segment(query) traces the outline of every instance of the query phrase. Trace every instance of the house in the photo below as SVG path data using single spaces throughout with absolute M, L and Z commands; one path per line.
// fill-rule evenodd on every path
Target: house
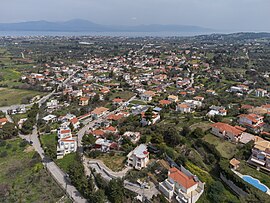
M 58 131 L 58 136 L 57 153 L 57 159 L 61 159 L 62 158 L 67 154 L 74 152 L 76 152 L 77 148 L 77 144 L 76 139 L 72 137 L 71 131 L 70 128 L 66 127 L 67 128 L 60 128 Z
M 168 98 L 169 101 L 174 102 L 178 102 L 178 96 L 173 95 L 169 95 Z
M 101 151 L 102 152 L 107 152 L 114 149 L 117 149 L 118 147 L 117 143 L 113 142 L 113 141 L 101 138 L 100 138 L 96 140 L 95 143 L 95 149 L 97 149 Z
M 238 167 L 239 169 L 240 163 L 241 162 L 236 159 L 234 158 L 230 160 L 230 165 L 232 168 L 232 169 L 236 170 Z
M 198 178 L 198 177 L 194 175 L 182 166 L 181 165 L 181 170 L 177 169 L 176 167 L 172 168 L 168 171 L 168 178 L 164 181 L 160 183 L 159 184 L 159 190 L 164 194 L 167 199 L 171 200 L 173 198 L 174 194 L 177 201 L 177 202 L 186 203 L 195 203 L 200 197 L 203 193 L 204 191 L 204 183 L 201 182 Z
M 144 93 L 140 95 L 141 100 L 146 101 L 151 101 L 155 95 L 155 92 L 153 91 L 145 91 Z
M 252 150 L 252 154 L 249 160 L 249 162 L 250 162 L 256 165 L 262 166 L 268 169 L 270 169 L 270 142 L 263 139 L 264 138 L 256 137 L 255 142 L 255 144 Z
M 6 118 L 0 118 L 0 128 L 2 128 L 8 121 L 8 119 Z
M 106 114 L 109 110 L 108 108 L 103 107 L 99 107 L 95 109 L 91 112 L 93 118 L 96 119 L 101 117 Z
M 59 103 L 58 100 L 54 100 L 56 99 L 52 100 L 46 103 L 46 105 L 48 109 L 52 109 L 57 108 Z
M 113 104 L 116 105 L 120 105 L 124 103 L 124 99 L 119 98 L 115 98 L 114 100 L 113 98 Z
M 124 133 L 123 136 L 124 137 L 128 138 L 133 144 L 137 143 L 140 139 L 141 135 L 140 136 L 140 132 L 132 132 L 128 131 Z
M 227 110 L 224 108 L 226 107 L 220 106 L 221 107 L 217 106 L 212 106 L 211 105 L 210 110 L 207 114 L 207 116 L 212 117 L 216 115 L 225 116 L 227 115 Z
M 238 116 L 239 118 L 239 124 L 244 126 L 251 130 L 251 131 L 255 133 L 259 133 L 259 132 L 263 131 L 263 125 L 265 124 L 263 120 L 264 117 L 256 114 L 242 114 Z
M 160 116 L 159 113 L 153 111 L 152 114 L 151 119 L 148 119 L 144 112 L 141 113 L 141 122 L 142 126 L 153 125 L 159 121 L 160 120 Z
M 214 135 L 224 139 L 227 139 L 233 142 L 239 142 L 242 136 L 242 134 L 245 130 L 246 129 L 239 126 L 235 126 L 235 127 L 225 123 L 217 122 L 219 123 L 212 124 L 211 127 L 211 133 L 214 134 Z
M 100 137 L 104 137 L 105 136 L 105 132 L 103 130 L 97 129 L 95 130 L 94 130 L 91 132 L 93 136 L 99 138 Z
M 201 101 L 193 100 L 184 100 L 184 102 L 182 103 L 189 105 L 191 108 L 192 109 L 200 108 L 202 106 L 202 102 Z
M 77 117 L 73 117 L 75 118 L 70 119 L 70 123 L 71 123 L 74 129 L 78 129 L 80 127 L 80 123 Z
M 109 126 L 105 128 L 104 131 L 105 133 L 110 134 L 116 134 L 118 132 L 117 128 L 116 128 L 112 126 Z
M 168 100 L 160 100 L 159 103 L 160 106 L 167 106 L 171 104 L 172 102 Z
M 149 153 L 145 144 L 141 144 L 138 146 L 132 151 L 127 155 L 127 165 L 131 167 L 133 167 L 138 170 L 142 170 L 141 169 L 146 167 L 149 162 Z
M 82 106 L 87 106 L 89 103 L 89 98 L 87 97 L 81 97 L 79 100 L 79 105 Z
M 176 111 L 180 111 L 182 113 L 191 113 L 191 107 L 189 105 L 185 104 L 178 104 L 176 107 Z
M 51 115 L 48 115 L 42 118 L 42 121 L 43 119 L 46 123 L 55 122 L 57 117 L 55 115 L 49 114 Z
M 259 97 L 265 97 L 267 93 L 267 91 L 263 89 L 259 88 L 260 89 L 256 89 L 255 92 L 256 96 Z

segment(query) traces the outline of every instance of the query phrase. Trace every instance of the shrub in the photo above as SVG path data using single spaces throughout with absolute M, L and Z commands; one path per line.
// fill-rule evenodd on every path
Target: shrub
M 8 155 L 7 151 L 4 151 L 0 153 L 0 157 L 3 158 L 8 156 Z
M 19 146 L 22 148 L 26 147 L 28 143 L 26 140 L 24 140 L 20 142 Z
M 0 140 L 0 147 L 2 147 L 6 146 L 6 141 L 2 140 L 1 142 Z

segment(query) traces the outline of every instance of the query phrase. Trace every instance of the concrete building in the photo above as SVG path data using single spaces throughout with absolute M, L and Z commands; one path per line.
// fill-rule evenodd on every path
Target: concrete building
M 200 197 L 204 191 L 204 183 L 201 182 L 198 178 L 183 167 L 181 165 L 181 170 L 180 170 L 176 168 L 171 168 L 168 172 L 168 178 L 164 181 L 160 183 L 159 184 L 159 190 L 164 194 L 167 199 L 171 200 L 175 194 L 175 196 L 176 200 L 181 203 L 195 203 Z
M 143 144 L 142 144 L 138 146 L 132 151 L 127 155 L 128 160 L 127 161 L 127 165 L 131 167 L 133 167 L 138 170 L 142 170 L 141 169 L 146 167 L 149 162 L 149 153 L 147 149 L 147 146 Z

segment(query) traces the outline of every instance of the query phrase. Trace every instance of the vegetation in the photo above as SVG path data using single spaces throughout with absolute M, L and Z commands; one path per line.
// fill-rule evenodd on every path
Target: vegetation
M 43 167 L 39 155 L 35 152 L 31 146 L 23 144 L 23 140 L 19 139 L 12 139 L 14 140 L 1 141 L 0 148 L 0 154 L 2 155 L 0 158 L 0 187 L 2 188 L 0 194 L 0 202 L 56 202 L 60 200 L 64 194 L 62 190 L 56 183 Z
M 16 104 L 29 103 L 30 100 L 35 96 L 40 95 L 44 95 L 41 93 L 36 91 L 30 90 L 16 89 L 4 88 L 0 88 L 0 96 L 1 94 L 0 101 L 0 106 L 7 106 Z

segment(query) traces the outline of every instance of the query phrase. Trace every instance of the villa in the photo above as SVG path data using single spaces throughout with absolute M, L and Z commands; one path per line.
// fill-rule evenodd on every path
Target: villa
M 160 183 L 159 184 L 159 189 L 165 196 L 169 201 L 173 198 L 174 194 L 176 199 L 179 203 L 195 203 L 200 197 L 203 194 L 204 190 L 204 183 L 201 182 L 198 178 L 198 177 L 194 175 L 183 167 L 182 165 L 180 170 L 176 168 L 171 168 L 168 172 L 168 178 L 164 181 Z
M 239 126 L 235 126 L 235 127 L 225 123 L 217 122 L 219 123 L 212 124 L 211 127 L 211 133 L 218 137 L 225 139 L 227 139 L 233 142 L 239 142 L 241 140 L 242 136 L 243 133 L 246 129 Z
M 263 129 L 263 125 L 265 124 L 263 120 L 264 117 L 256 114 L 243 114 L 239 115 L 239 124 L 244 126 L 251 130 L 252 132 L 257 133 L 261 132 Z
M 142 170 L 141 169 L 146 167 L 149 162 L 149 153 L 145 144 L 141 144 L 138 146 L 132 151 L 127 155 L 128 160 L 127 161 L 127 165 L 131 167 L 133 167 L 138 170 Z
M 264 167 L 268 169 L 270 169 L 270 142 L 263 139 L 264 138 L 256 137 L 255 142 L 255 144 L 252 150 L 252 154 L 250 158 L 250 162 L 257 164 Z
M 67 127 L 65 128 L 60 128 L 58 131 L 58 137 L 57 154 L 57 159 L 61 159 L 62 158 L 67 154 L 74 152 L 76 152 L 77 148 L 77 144 L 76 140 L 72 137 L 71 130 Z

